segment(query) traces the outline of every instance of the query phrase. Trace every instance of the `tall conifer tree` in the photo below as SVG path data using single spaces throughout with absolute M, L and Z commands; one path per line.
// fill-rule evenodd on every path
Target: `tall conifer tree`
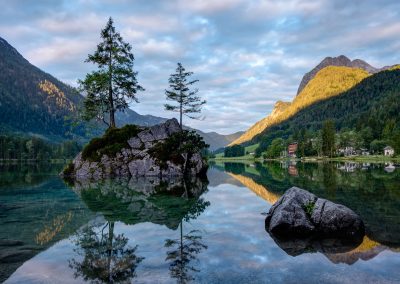
M 133 71 L 134 61 L 134 57 L 131 45 L 123 41 L 123 39 L 114 27 L 112 18 L 110 17 L 105 28 L 101 32 L 101 37 L 102 41 L 98 44 L 96 51 L 84 61 L 97 65 L 97 70 L 87 74 L 84 80 L 79 82 L 82 91 L 86 92 L 87 95 L 84 102 L 84 108 L 83 119 L 90 120 L 94 118 L 101 120 L 110 127 L 116 127 L 115 118 L 115 113 L 123 110 L 128 107 L 128 101 L 132 101 L 138 102 L 136 96 L 137 92 L 145 90 L 137 83 L 137 72 Z M 108 114 L 109 117 L 108 122 L 106 117 Z
M 333 157 L 335 146 L 335 126 L 333 121 L 331 120 L 326 120 L 328 121 L 324 121 L 322 131 L 322 151 L 325 156 Z
M 181 63 L 177 63 L 176 73 L 170 75 L 169 81 L 169 85 L 170 89 L 165 91 L 167 99 L 176 103 L 174 104 L 165 104 L 165 109 L 170 111 L 179 112 L 180 116 L 180 126 L 182 131 L 182 119 L 183 115 L 184 115 L 192 119 L 199 119 L 195 115 L 196 113 L 200 113 L 202 106 L 207 102 L 198 96 L 197 97 L 198 89 L 191 90 L 189 87 L 199 81 L 197 80 L 190 80 L 190 78 L 193 74 L 193 72 L 187 72 Z

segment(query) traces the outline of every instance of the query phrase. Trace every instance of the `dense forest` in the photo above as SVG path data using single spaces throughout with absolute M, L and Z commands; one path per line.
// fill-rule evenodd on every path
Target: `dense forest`
M 269 147 L 274 139 L 279 138 L 286 140 L 301 140 L 298 136 L 302 133 L 305 141 L 310 141 L 319 137 L 324 121 L 332 120 L 334 124 L 336 132 L 342 135 L 342 141 L 346 140 L 345 136 L 350 136 L 349 140 L 359 140 L 353 143 L 362 143 L 359 146 L 370 150 L 386 144 L 390 145 L 395 148 L 396 152 L 400 152 L 400 130 L 399 126 L 400 118 L 400 70 L 395 69 L 393 70 L 383 71 L 368 77 L 352 88 L 338 96 L 322 101 L 316 103 L 300 111 L 290 118 L 278 124 L 271 127 L 253 139 L 253 142 L 258 142 L 261 144 L 255 153 L 259 155 Z
M 52 159 L 70 159 L 75 157 L 77 153 L 81 150 L 81 146 L 76 141 L 65 141 L 61 143 L 50 143 L 42 139 L 36 137 L 2 136 L 0 138 L 0 160 L 16 159 L 21 160 L 27 160 L 46 161 Z

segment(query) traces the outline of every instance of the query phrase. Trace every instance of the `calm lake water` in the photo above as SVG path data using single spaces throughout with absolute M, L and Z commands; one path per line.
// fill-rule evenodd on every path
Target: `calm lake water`
M 56 175 L 63 165 L 0 166 L 0 282 L 11 283 L 216 283 L 400 283 L 400 168 L 391 165 L 342 163 L 308 163 L 286 164 L 276 163 L 258 164 L 218 163 L 210 167 L 207 180 L 117 179 L 93 182 L 81 181 L 64 182 Z M 271 205 L 291 186 L 299 186 L 319 196 L 348 206 L 364 219 L 367 233 L 362 243 L 350 248 L 308 247 L 295 254 L 278 246 L 265 230 L 264 219 Z

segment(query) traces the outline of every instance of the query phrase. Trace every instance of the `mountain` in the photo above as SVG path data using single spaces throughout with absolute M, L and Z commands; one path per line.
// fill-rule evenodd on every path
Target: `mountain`
M 83 101 L 84 97 L 71 87 L 31 64 L 13 47 L 7 41 L 0 37 L 0 133 L 18 133 L 22 135 L 35 135 L 51 141 L 61 141 L 67 139 L 74 139 L 86 142 L 91 136 L 101 134 L 105 127 L 99 126 L 94 132 L 83 124 L 77 127 L 72 128 L 70 123 L 65 119 L 73 116 Z M 126 124 L 135 124 L 143 126 L 150 126 L 164 122 L 166 118 L 149 115 L 142 115 L 128 108 L 125 112 L 117 112 L 116 117 L 117 126 L 122 126 Z M 196 130 L 205 140 L 212 150 L 226 146 L 243 133 L 240 132 L 229 135 L 222 135 L 215 132 L 206 133 Z
M 288 108 L 291 104 L 290 102 L 277 101 L 275 105 L 273 110 L 270 115 L 257 122 L 239 137 L 231 142 L 230 145 L 239 144 L 249 141 L 256 135 L 260 133 L 269 126 L 276 122 L 279 118 Z
M 205 142 L 210 145 L 210 146 L 209 150 L 213 151 L 222 148 L 226 146 L 241 136 L 244 132 L 245 131 L 241 131 L 231 134 L 225 135 L 214 132 L 203 132 L 199 130 L 194 130 L 201 136 L 202 136 Z
M 82 102 L 84 97 L 71 87 L 65 84 L 31 64 L 14 48 L 4 39 L 0 38 L 0 67 L 2 71 L 0 74 L 0 131 L 4 133 L 10 132 L 41 136 L 51 140 L 59 141 L 64 139 L 77 138 L 86 139 L 86 128 L 82 125 L 77 128 L 73 129 L 66 123 L 65 118 L 71 116 L 75 113 Z M 166 119 L 148 115 L 141 115 L 128 108 L 124 113 L 119 112 L 116 117 L 118 125 L 123 125 L 128 123 L 149 126 L 163 122 Z
M 301 93 L 301 92 L 311 79 L 313 79 L 318 72 L 322 69 L 328 66 L 341 66 L 362 69 L 371 74 L 378 72 L 380 70 L 372 66 L 364 61 L 359 59 L 351 60 L 343 55 L 336 57 L 327 57 L 321 61 L 318 65 L 309 72 L 304 75 L 302 79 L 298 88 L 297 95 Z
M 280 102 L 276 104 L 272 113 L 268 116 L 258 122 L 248 130 L 240 137 L 229 145 L 240 144 L 250 141 L 257 135 L 274 125 L 284 121 L 303 109 L 319 101 L 324 100 L 339 95 L 359 83 L 371 74 L 362 69 L 358 68 L 342 66 L 327 66 L 320 70 L 317 73 L 294 99 L 291 103 L 286 103 Z
M 263 132 L 255 138 L 260 144 L 260 150 L 264 151 L 275 137 L 287 138 L 303 128 L 309 131 L 314 132 L 321 129 L 323 122 L 329 119 L 334 121 L 337 130 L 345 129 L 362 130 L 368 129 L 367 132 L 371 139 L 381 140 L 386 138 L 393 138 L 394 132 L 400 123 L 400 66 L 384 70 L 369 76 L 353 87 L 343 92 L 339 95 L 315 103 L 301 110 L 286 120 L 276 124 Z

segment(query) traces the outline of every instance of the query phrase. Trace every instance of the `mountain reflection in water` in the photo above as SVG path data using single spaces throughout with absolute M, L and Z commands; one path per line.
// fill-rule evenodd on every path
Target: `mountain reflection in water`
M 78 180 L 66 185 L 56 175 L 49 175 L 37 167 L 32 171 L 26 168 L 9 168 L 0 173 L 0 264 L 1 280 L 7 279 L 5 283 L 195 283 L 349 283 L 358 282 L 395 283 L 400 281 L 399 265 L 400 221 L 400 172 L 398 168 L 388 173 L 383 165 L 375 165 L 328 163 L 265 163 L 214 163 L 207 172 L 208 180 L 141 178 L 94 181 Z M 359 245 L 353 246 L 334 242 L 326 243 L 278 243 L 265 232 L 263 214 L 291 186 L 301 187 L 321 197 L 346 205 L 362 216 L 367 228 L 367 234 Z
M 341 263 L 354 264 L 358 259 L 369 260 L 385 250 L 399 251 L 400 245 L 400 219 L 393 216 L 400 216 L 400 194 L 398 182 L 400 178 L 399 171 L 388 174 L 384 165 L 348 163 L 310 163 L 290 164 L 274 162 L 270 162 L 263 165 L 258 163 L 255 168 L 243 163 L 223 163 L 223 170 L 272 205 L 276 202 L 286 189 L 295 186 L 307 189 L 319 196 L 345 205 L 351 208 L 361 216 L 366 225 L 366 235 L 361 244 L 344 243 L 339 240 L 333 240 L 317 241 L 308 239 L 304 240 L 274 239 L 279 246 L 290 255 L 296 255 L 318 251 L 324 254 L 330 260 L 335 263 Z M 221 168 L 221 164 L 214 167 Z M 294 166 L 296 174 L 294 175 Z

